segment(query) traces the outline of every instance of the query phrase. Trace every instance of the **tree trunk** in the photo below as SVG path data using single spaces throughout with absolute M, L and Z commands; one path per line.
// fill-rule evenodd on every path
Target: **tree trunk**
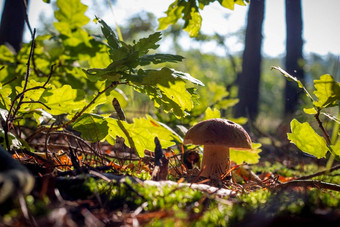
M 265 7 L 264 0 L 252 0 L 248 12 L 247 24 L 245 42 L 245 48 L 243 54 L 242 71 L 238 79 L 238 94 L 239 102 L 235 108 L 235 114 L 237 117 L 244 116 L 248 117 L 253 120 L 255 120 L 257 116 L 258 112 L 259 88 L 260 77 L 261 71 L 261 66 L 262 30 L 262 26 L 264 18 L 264 9 Z
M 286 16 L 286 49 L 285 68 L 288 73 L 296 77 L 300 80 L 304 80 L 303 61 L 303 54 L 302 56 L 303 48 L 302 31 L 303 27 L 302 23 L 301 0 L 285 0 Z M 301 89 L 298 88 L 297 84 L 286 80 L 285 93 L 285 99 L 284 112 L 285 116 L 293 114 L 296 110 Z
M 5 2 L 3 11 L 1 19 L 0 30 L 0 45 L 4 44 L 8 44 L 12 46 L 16 52 L 20 51 L 24 29 L 25 21 L 25 14 L 26 8 L 24 4 L 23 0 L 6 0 Z M 28 0 L 26 0 L 26 1 L 28 5 Z

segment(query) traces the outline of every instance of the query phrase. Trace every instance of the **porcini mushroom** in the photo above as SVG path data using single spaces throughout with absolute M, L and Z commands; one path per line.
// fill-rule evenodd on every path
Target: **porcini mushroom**
M 220 176 L 228 171 L 230 167 L 229 154 L 229 149 L 232 148 L 239 150 L 248 150 L 252 148 L 251 144 L 252 144 L 251 140 L 247 132 L 238 124 L 226 119 L 215 118 L 203 121 L 198 123 L 189 129 L 185 135 L 183 143 L 186 144 L 203 145 L 203 151 L 202 166 L 203 170 L 201 176 L 212 179 L 220 179 Z

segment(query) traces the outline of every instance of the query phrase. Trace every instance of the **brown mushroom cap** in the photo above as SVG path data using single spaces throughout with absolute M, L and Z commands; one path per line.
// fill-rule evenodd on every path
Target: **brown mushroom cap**
M 184 138 L 183 144 L 208 145 L 218 145 L 227 146 L 231 148 L 240 149 L 252 149 L 251 143 L 252 144 L 251 140 L 247 132 L 240 125 L 229 120 L 225 119 L 215 118 L 217 119 L 211 119 L 200 122 L 195 125 L 188 130 Z

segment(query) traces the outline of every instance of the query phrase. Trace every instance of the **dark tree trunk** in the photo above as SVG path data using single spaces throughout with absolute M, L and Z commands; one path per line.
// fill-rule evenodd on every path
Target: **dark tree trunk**
M 304 78 L 303 63 L 303 48 L 302 31 L 303 27 L 302 23 L 301 0 L 285 0 L 286 16 L 286 49 L 285 68 L 288 73 L 297 78 L 301 80 L 305 79 Z M 296 110 L 301 89 L 298 88 L 297 84 L 286 80 L 285 93 L 285 97 L 284 114 L 289 115 L 293 114 Z
M 5 2 L 3 11 L 1 19 L 0 30 L 0 44 L 10 44 L 14 49 L 17 53 L 21 47 L 23 34 L 24 30 L 25 20 L 25 14 L 26 8 L 24 4 L 23 0 L 6 0 Z M 28 4 L 28 0 L 27 1 Z
M 245 42 L 245 48 L 243 54 L 242 71 L 238 79 L 238 94 L 239 102 L 235 108 L 235 113 L 236 117 L 244 116 L 248 117 L 254 121 L 258 113 L 259 88 L 261 69 L 261 59 L 262 37 L 262 26 L 264 18 L 264 9 L 265 7 L 264 0 L 252 0 L 249 9 L 248 13 L 246 33 Z

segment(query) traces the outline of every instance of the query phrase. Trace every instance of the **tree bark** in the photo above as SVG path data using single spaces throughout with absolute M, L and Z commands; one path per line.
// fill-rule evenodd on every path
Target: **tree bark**
M 1 19 L 0 30 L 0 45 L 4 44 L 8 44 L 12 46 L 17 53 L 21 47 L 23 34 L 24 30 L 25 20 L 25 14 L 26 8 L 24 4 L 24 0 L 6 0 L 5 2 L 3 11 Z M 26 1 L 28 5 L 28 0 L 26 0 Z
M 246 116 L 253 120 L 255 120 L 258 114 L 259 90 L 261 67 L 262 55 L 261 57 L 262 41 L 262 31 L 264 16 L 264 11 L 265 5 L 264 0 L 252 0 L 248 12 L 247 24 L 245 42 L 245 48 L 243 54 L 242 71 L 239 76 L 238 81 L 238 94 L 239 102 L 235 108 L 235 113 L 236 117 Z
M 285 68 L 288 73 L 296 77 L 300 80 L 304 80 L 303 59 L 303 45 L 302 32 L 303 28 L 302 17 L 301 0 L 285 0 L 286 15 L 286 49 Z M 284 112 L 285 116 L 293 114 L 296 110 L 298 103 L 299 97 L 302 91 L 298 88 L 297 84 L 286 80 L 285 91 L 284 95 L 285 97 Z

